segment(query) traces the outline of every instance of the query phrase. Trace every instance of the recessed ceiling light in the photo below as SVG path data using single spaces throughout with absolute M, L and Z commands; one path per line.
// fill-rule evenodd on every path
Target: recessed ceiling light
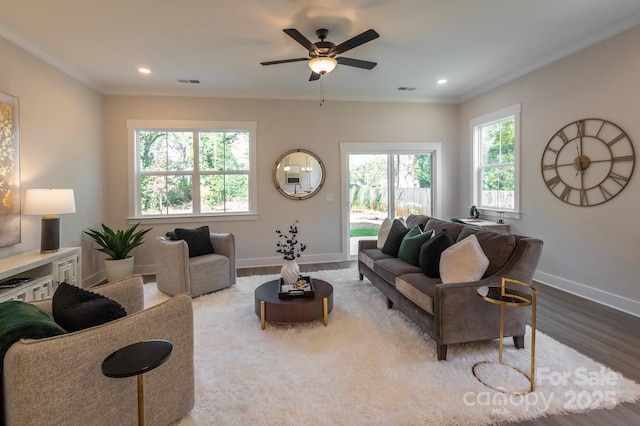
M 139 67 L 138 69 L 139 73 L 144 74 L 150 74 L 151 72 L 151 70 L 149 68 L 145 67 Z
M 446 79 L 439 79 L 438 81 L 437 79 L 437 84 L 443 85 L 441 84 L 445 84 L 449 81 Z

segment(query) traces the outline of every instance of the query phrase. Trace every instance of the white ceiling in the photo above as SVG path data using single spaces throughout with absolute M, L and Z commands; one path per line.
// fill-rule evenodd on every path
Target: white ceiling
M 263 66 L 259 62 L 307 56 L 306 50 L 281 31 L 285 28 L 296 28 L 312 42 L 317 41 L 315 29 L 329 28 L 328 40 L 338 44 L 370 28 L 375 29 L 381 37 L 348 52 L 343 56 L 377 62 L 378 66 L 370 71 L 341 65 L 323 78 L 326 100 L 360 100 L 414 102 L 459 102 L 625 30 L 640 24 L 640 0 L 203 0 L 0 0 L 0 34 L 43 59 L 105 94 L 140 94 L 290 99 L 319 99 L 321 82 L 308 82 L 310 71 L 305 62 Z M 153 72 L 145 77 L 136 71 L 139 66 L 148 66 Z M 199 79 L 199 85 L 178 83 L 177 79 Z M 398 87 L 415 87 L 415 91 L 398 91 Z M 441 77 L 449 80 L 444 86 L 435 83 Z

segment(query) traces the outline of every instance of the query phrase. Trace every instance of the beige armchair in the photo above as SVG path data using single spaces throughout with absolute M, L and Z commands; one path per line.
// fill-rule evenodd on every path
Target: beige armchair
M 127 316 L 104 324 L 67 334 L 37 340 L 23 339 L 12 345 L 7 352 L 4 361 L 4 401 L 6 425 L 94 425 L 137 424 L 137 377 L 115 379 L 104 376 L 101 371 L 102 362 L 112 352 L 130 344 L 145 340 L 162 339 L 170 341 L 174 347 L 171 356 L 162 366 L 144 375 L 145 410 L 147 423 L 154 425 L 168 425 L 184 417 L 194 407 L 193 320 L 191 300 L 187 295 L 178 296 L 145 310 L 142 276 L 137 275 L 90 289 L 119 302 L 127 312 Z M 51 300 L 32 302 L 51 314 Z
M 189 258 L 189 249 L 187 243 L 183 240 L 171 240 L 164 237 L 156 237 L 155 244 L 156 280 L 158 290 L 171 295 L 186 293 L 195 297 L 231 286 L 236 283 L 235 252 L 235 240 L 232 233 L 209 233 L 214 253 Z

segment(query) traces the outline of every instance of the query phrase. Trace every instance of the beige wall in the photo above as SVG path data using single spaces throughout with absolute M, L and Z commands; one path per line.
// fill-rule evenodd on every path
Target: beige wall
M 107 96 L 105 104 L 106 156 L 108 197 L 107 214 L 109 224 L 118 227 L 127 226 L 127 159 L 129 155 L 126 128 L 126 119 L 155 119 L 233 121 L 257 121 L 258 185 L 258 219 L 254 221 L 205 222 L 212 230 L 234 232 L 237 243 L 237 254 L 240 266 L 275 264 L 282 262 L 275 252 L 276 228 L 287 228 L 295 219 L 299 220 L 300 240 L 309 244 L 301 262 L 340 260 L 344 259 L 341 232 L 340 142 L 441 142 L 443 146 L 443 210 L 447 215 L 457 209 L 455 196 L 457 184 L 456 163 L 456 107 L 449 105 L 343 102 L 332 102 L 329 94 L 323 107 L 316 101 L 245 100 L 237 99 Z M 303 148 L 314 152 L 324 163 L 327 170 L 327 180 L 318 195 L 302 201 L 288 199 L 281 195 L 274 186 L 271 175 L 274 164 L 281 154 L 293 148 Z M 145 244 L 135 251 L 137 269 L 143 271 L 152 270 L 154 262 L 152 244 Z M 160 225 L 154 224 L 148 240 L 178 226 L 196 226 L 200 223 L 174 222 Z M 333 201 L 326 201 L 326 194 L 333 194 Z
M 543 239 L 545 244 L 536 277 L 541 281 L 640 315 L 640 228 L 633 219 L 640 209 L 640 161 L 637 157 L 640 150 L 640 57 L 638 49 L 640 45 L 640 26 L 459 105 L 458 129 L 460 138 L 460 171 L 459 203 L 463 208 L 471 203 L 470 174 L 471 155 L 469 129 L 470 119 L 516 103 L 522 103 L 521 124 L 521 199 L 522 219 L 509 221 L 513 231 Z M 612 121 L 625 130 L 633 141 L 636 153 L 636 171 L 625 190 L 611 201 L 595 207 L 578 207 L 566 204 L 555 198 L 547 189 L 541 176 L 540 161 L 545 146 L 557 130 L 574 120 L 594 117 Z
M 126 119 L 174 119 L 252 121 L 258 122 L 258 220 L 209 223 L 213 230 L 230 231 L 237 235 L 240 264 L 265 264 L 279 261 L 274 252 L 275 228 L 282 228 L 299 218 L 302 240 L 309 243 L 306 261 L 341 259 L 340 142 L 443 142 L 442 217 L 465 216 L 470 202 L 470 172 L 469 119 L 517 103 L 522 103 L 521 163 L 522 219 L 509 221 L 514 232 L 543 238 L 545 246 L 536 279 L 640 315 L 639 263 L 640 229 L 632 218 L 640 207 L 638 167 L 628 187 L 614 200 L 599 206 L 583 208 L 563 204 L 548 192 L 540 175 L 540 156 L 552 134 L 566 124 L 579 118 L 596 117 L 612 120 L 626 130 L 634 142 L 637 152 L 640 148 L 639 92 L 640 82 L 640 28 L 636 28 L 458 105 L 333 102 L 329 99 L 322 108 L 317 101 L 299 101 L 103 96 L 0 38 L 0 90 L 21 98 L 21 157 L 23 190 L 32 187 L 72 187 L 76 192 L 77 214 L 62 217 L 62 245 L 84 247 L 83 274 L 85 281 L 95 279 L 102 270 L 102 259 L 81 231 L 104 222 L 115 227 L 127 226 L 128 162 Z M 287 200 L 276 191 L 271 180 L 272 165 L 281 153 L 292 148 L 306 148 L 316 153 L 328 167 L 327 183 L 318 195 L 306 201 Z M 0 257 L 39 248 L 40 218 L 22 215 L 22 243 L 0 249 Z M 146 244 L 135 252 L 138 271 L 152 270 L 154 261 L 151 244 Z M 173 223 L 155 226 L 150 238 L 176 226 L 196 226 L 200 223 Z M 328 194 L 333 194 L 333 201 L 325 201 Z
M 104 177 L 103 172 L 103 104 L 101 95 L 4 39 L 0 38 L 0 90 L 20 98 L 20 146 L 22 195 L 27 188 L 74 188 L 77 213 L 61 216 L 61 235 L 60 242 L 62 246 L 81 246 L 83 239 L 82 230 L 100 223 L 103 212 Z M 40 217 L 22 215 L 21 244 L 0 248 L 0 258 L 23 252 L 40 248 Z M 103 266 L 93 263 L 91 252 L 84 247 L 83 270 L 85 277 L 93 274 Z

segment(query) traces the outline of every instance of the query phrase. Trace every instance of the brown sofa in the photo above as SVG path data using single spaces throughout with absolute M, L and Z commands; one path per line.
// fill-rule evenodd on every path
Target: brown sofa
M 444 228 L 456 242 L 474 233 L 482 249 L 489 260 L 489 265 L 482 279 L 474 282 L 444 283 L 438 278 L 431 278 L 424 274 L 420 267 L 411 265 L 378 249 L 376 240 L 363 240 L 359 241 L 358 268 L 361 281 L 365 277 L 387 297 L 387 307 L 400 309 L 422 328 L 435 340 L 438 360 L 446 360 L 447 345 L 498 338 L 499 331 L 500 307 L 485 301 L 477 295 L 477 289 L 482 286 L 500 286 L 503 276 L 530 284 L 538 262 L 543 244 L 541 240 L 518 235 L 491 231 L 486 229 L 460 223 L 445 221 L 421 215 L 410 215 L 406 221 L 408 229 L 421 224 L 425 230 L 433 229 L 435 234 Z M 528 309 L 506 307 L 505 312 L 504 336 L 512 336 L 516 347 L 523 348 Z

